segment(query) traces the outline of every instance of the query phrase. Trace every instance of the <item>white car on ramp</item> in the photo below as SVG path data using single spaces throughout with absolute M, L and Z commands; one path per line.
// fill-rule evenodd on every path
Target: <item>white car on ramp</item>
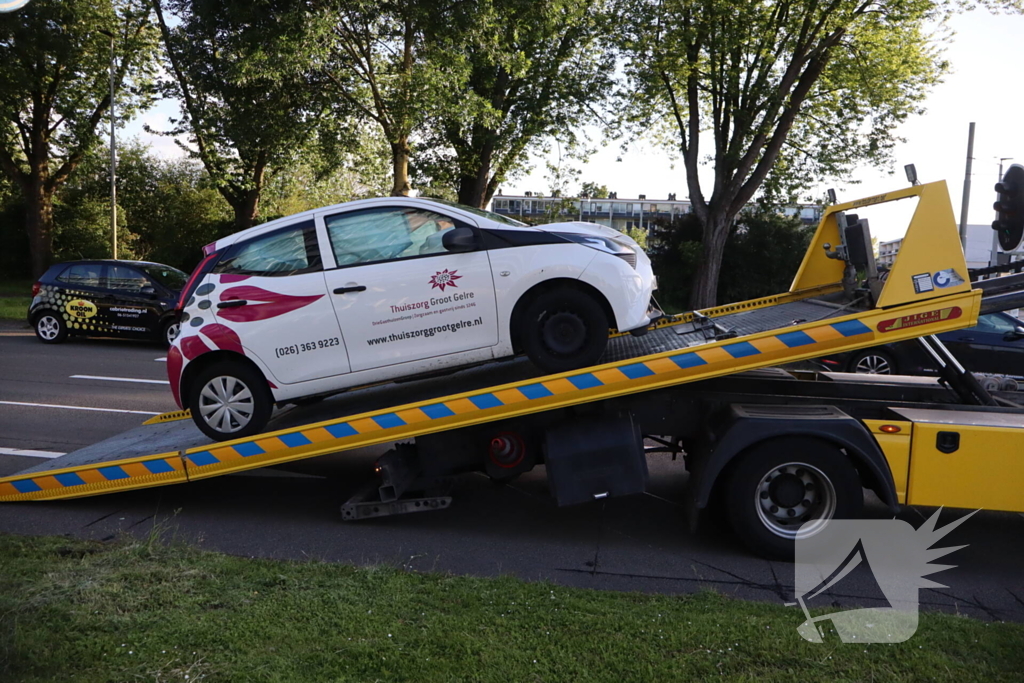
M 182 294 L 181 332 L 169 351 L 167 368 L 174 397 L 209 437 L 220 440 L 247 436 L 263 430 L 275 404 L 328 394 L 356 386 L 438 371 L 524 353 L 544 372 L 555 373 L 595 364 L 605 349 L 609 328 L 643 331 L 652 319 L 651 297 L 655 282 L 649 259 L 635 241 L 612 228 L 575 221 L 532 227 L 496 214 L 435 200 L 399 197 L 354 201 L 286 217 L 233 234 L 205 247 L 205 255 Z

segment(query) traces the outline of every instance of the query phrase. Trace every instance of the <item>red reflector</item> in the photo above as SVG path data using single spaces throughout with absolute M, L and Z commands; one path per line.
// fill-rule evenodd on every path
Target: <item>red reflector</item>
M 883 425 L 879 428 L 881 432 L 893 434 L 901 432 L 901 427 L 894 425 Z
M 32 286 L 32 296 L 34 297 L 38 295 L 41 288 L 41 283 L 37 281 Z
M 822 359 L 822 362 L 828 365 L 831 365 L 836 366 L 840 365 L 840 362 L 834 360 L 826 359 Z

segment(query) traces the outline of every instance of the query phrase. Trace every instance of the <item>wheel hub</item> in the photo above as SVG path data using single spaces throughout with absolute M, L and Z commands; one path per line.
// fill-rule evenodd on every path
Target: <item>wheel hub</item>
M 876 355 L 867 355 L 857 362 L 855 369 L 857 373 L 868 374 L 891 374 L 891 368 L 889 363 L 884 357 Z
M 586 327 L 582 319 L 574 313 L 563 311 L 559 311 L 549 316 L 544 322 L 542 328 L 543 339 L 546 346 L 553 352 L 560 355 L 570 355 L 579 351 L 586 343 Z
M 220 376 L 211 379 L 202 389 L 199 400 L 200 413 L 205 422 L 221 433 L 232 433 L 243 429 L 252 418 L 255 408 L 254 398 L 249 388 L 238 378 L 230 376 Z
M 57 337 L 59 330 L 59 325 L 56 319 L 51 316 L 43 316 L 37 323 L 37 329 L 39 333 L 44 339 L 51 340 Z
M 812 535 L 820 530 L 828 520 L 834 516 L 836 507 L 836 496 L 834 488 L 827 476 L 815 467 L 802 463 L 788 463 L 773 469 L 762 478 L 755 492 L 757 513 L 762 523 L 773 533 L 781 537 L 793 539 Z M 815 523 L 802 528 L 808 522 Z

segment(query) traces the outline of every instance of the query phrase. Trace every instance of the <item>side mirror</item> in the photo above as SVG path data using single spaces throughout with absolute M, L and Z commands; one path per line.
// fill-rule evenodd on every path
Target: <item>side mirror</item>
M 1006 341 L 1016 341 L 1020 339 L 1024 338 L 1024 326 L 1018 325 L 1013 329 L 1015 330 L 1005 333 L 1003 339 Z
M 471 228 L 465 227 L 457 227 L 443 233 L 442 240 L 442 244 L 445 249 L 450 252 L 465 252 L 474 251 L 477 247 L 477 241 L 475 233 Z
M 156 296 L 156 291 L 154 287 L 150 286 L 145 286 L 141 288 L 140 293 L 145 296 L 154 297 Z

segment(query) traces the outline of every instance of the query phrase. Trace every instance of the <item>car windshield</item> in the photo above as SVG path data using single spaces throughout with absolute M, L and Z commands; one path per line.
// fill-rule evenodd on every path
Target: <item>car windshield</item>
M 185 285 L 188 277 L 184 272 L 168 266 L 160 266 L 153 264 L 139 266 L 143 271 L 159 284 L 173 291 L 180 291 Z
M 457 208 L 493 221 L 509 225 L 518 226 L 525 226 L 526 224 L 498 214 L 443 199 L 435 198 L 426 198 L 430 201 Z

